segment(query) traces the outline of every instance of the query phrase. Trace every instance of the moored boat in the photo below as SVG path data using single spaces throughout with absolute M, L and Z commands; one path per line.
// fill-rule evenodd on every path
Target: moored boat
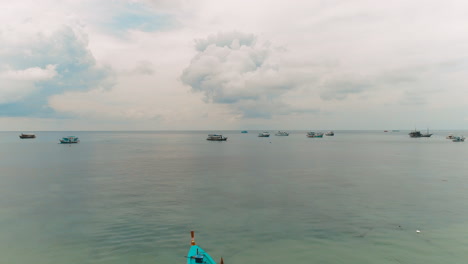
M 274 135 L 279 136 L 289 136 L 289 133 L 284 131 L 279 131 Z
M 465 138 L 464 136 L 454 136 L 452 139 L 453 142 L 464 142 Z
M 268 132 L 261 132 L 263 133 L 259 133 L 258 137 L 269 137 L 270 135 L 270 133 Z
M 63 144 L 68 144 L 79 143 L 80 141 L 78 137 L 73 136 L 69 136 L 67 137 L 62 137 L 64 138 L 60 139 L 60 143 Z
M 329 131 L 324 134 L 327 136 L 334 136 L 334 132 L 333 131 Z
M 450 134 L 446 136 L 446 139 L 453 139 L 455 136 L 452 134 Z
M 420 131 L 414 130 L 415 131 L 411 131 L 409 134 L 410 137 L 413 138 L 417 138 L 422 137 L 422 133 Z
M 421 137 L 430 137 L 434 134 L 428 132 L 430 131 L 427 129 L 427 132 L 423 134 L 421 134 Z
M 248 131 L 244 130 L 242 131 L 240 132 L 242 133 L 248 133 Z
M 36 135 L 32 133 L 22 133 L 22 134 L 18 136 L 22 139 L 29 139 L 36 138 Z
M 216 264 L 216 263 L 211 256 L 195 243 L 194 232 L 195 231 L 191 231 L 191 246 L 188 252 L 187 257 L 187 264 L 195 264 L 199 263 L 212 264 Z M 220 264 L 223 264 L 223 258 L 221 258 Z
M 209 134 L 207 138 L 207 140 L 212 141 L 227 141 L 227 137 L 223 137 L 222 135 L 216 134 Z
M 309 132 L 305 135 L 308 137 L 313 138 L 322 138 L 324 134 L 320 132 Z

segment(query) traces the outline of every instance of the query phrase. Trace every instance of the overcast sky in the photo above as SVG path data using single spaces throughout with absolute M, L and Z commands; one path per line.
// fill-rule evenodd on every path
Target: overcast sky
M 111 0 L 0 0 L 0 131 L 78 130 L 146 130 L 303 129 L 307 130 L 332 129 L 468 129 L 468 1 L 396 0 L 392 1 L 360 0 L 317 0 L 295 1 L 266 0 L 254 1 L 196 0 Z

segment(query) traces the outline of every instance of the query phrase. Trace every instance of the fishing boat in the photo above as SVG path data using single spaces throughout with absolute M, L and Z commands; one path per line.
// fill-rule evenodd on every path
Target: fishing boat
M 199 263 L 212 264 L 216 264 L 216 263 L 211 256 L 195 243 L 194 232 L 195 231 L 191 231 L 191 246 L 188 252 L 187 257 L 187 264 L 195 264 Z M 223 258 L 221 258 L 220 264 L 224 264 Z
M 324 134 L 327 136 L 334 136 L 334 132 L 333 131 L 329 131 Z
M 446 136 L 446 139 L 454 139 L 455 136 L 452 134 L 450 134 Z
M 284 131 L 279 131 L 274 135 L 279 136 L 289 136 L 289 133 Z
M 209 134 L 207 138 L 207 140 L 212 141 L 227 141 L 227 137 L 223 137 L 222 135 L 214 134 Z
M 414 130 L 415 131 L 411 131 L 409 134 L 410 137 L 413 138 L 417 138 L 422 137 L 422 133 L 420 131 Z
M 464 136 L 454 136 L 452 139 L 453 142 L 464 142 L 465 138 Z
M 306 135 L 307 137 L 312 138 L 322 138 L 324 134 L 320 132 L 308 132 Z
M 244 130 L 245 131 L 241 131 L 241 133 L 248 133 L 248 131 Z
M 69 136 L 67 137 L 62 137 L 64 138 L 60 139 L 60 143 L 63 144 L 68 144 L 79 143 L 80 141 L 78 137 L 73 136 Z
M 261 132 L 263 133 L 259 133 L 258 137 L 269 137 L 270 135 L 270 133 L 268 132 Z
M 36 138 L 35 134 L 31 133 L 22 133 L 22 134 L 18 136 L 22 139 L 29 139 Z
M 430 137 L 434 134 L 428 132 L 430 131 L 427 129 L 427 132 L 423 134 L 421 134 L 421 137 Z

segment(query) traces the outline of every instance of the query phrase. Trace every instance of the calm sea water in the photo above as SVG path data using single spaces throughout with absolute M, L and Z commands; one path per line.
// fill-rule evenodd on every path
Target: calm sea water
M 305 131 L 294 131 L 287 137 L 280 137 L 258 138 L 255 130 L 243 135 L 238 131 L 210 131 L 180 132 L 37 132 L 37 139 L 18 139 L 18 132 L 0 132 L 0 262 L 12 264 L 135 263 L 184 263 L 190 240 L 190 230 L 195 230 L 197 243 L 217 259 L 223 257 L 226 264 L 261 263 L 360 263 L 466 263 L 468 256 L 468 142 L 454 143 L 444 138 L 451 131 L 435 131 L 432 138 L 409 139 L 406 131 L 384 133 L 380 131 L 337 131 L 335 137 L 305 138 Z M 81 143 L 72 146 L 58 144 L 58 138 L 69 135 L 79 136 Z M 221 133 L 229 138 L 227 142 L 210 142 L 205 140 L 208 133 Z

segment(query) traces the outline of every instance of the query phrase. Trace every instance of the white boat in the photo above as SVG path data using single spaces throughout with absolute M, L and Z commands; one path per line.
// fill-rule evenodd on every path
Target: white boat
M 269 137 L 270 135 L 270 133 L 268 132 L 261 132 L 263 133 L 259 133 L 258 137 Z
M 452 139 L 453 142 L 464 142 L 465 138 L 464 136 L 454 136 Z
M 279 136 L 289 136 L 289 133 L 284 131 L 279 131 L 274 135 Z
M 453 139 L 455 136 L 452 134 L 450 134 L 446 136 L 446 139 Z
M 222 135 L 216 134 L 209 134 L 207 138 L 207 140 L 214 141 L 227 141 L 227 137 L 223 137 Z
M 333 131 L 329 131 L 324 134 L 327 136 L 334 136 L 334 132 Z

